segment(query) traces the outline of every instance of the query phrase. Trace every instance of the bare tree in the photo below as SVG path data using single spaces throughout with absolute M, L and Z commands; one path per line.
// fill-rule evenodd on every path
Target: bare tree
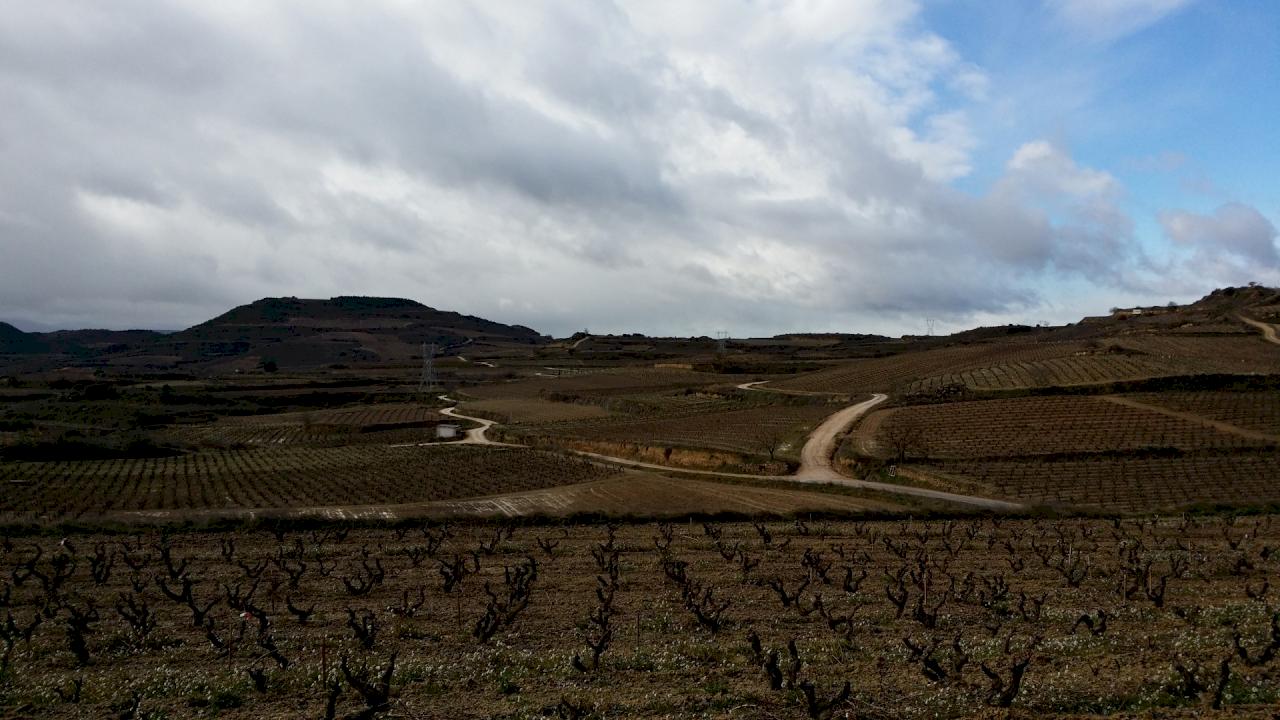
M 909 456 L 927 454 L 927 445 L 923 428 L 914 420 L 898 416 L 892 418 L 886 425 L 883 431 L 883 437 L 896 462 L 901 463 L 906 461 Z
M 767 426 L 760 426 L 754 435 L 755 447 L 767 454 L 771 462 L 776 460 L 776 455 L 784 443 L 785 439 L 785 435 L 781 430 Z

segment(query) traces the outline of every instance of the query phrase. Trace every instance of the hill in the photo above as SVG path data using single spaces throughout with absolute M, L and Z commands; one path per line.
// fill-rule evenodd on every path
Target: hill
M 42 350 L 43 346 L 35 334 L 27 333 L 8 323 L 0 322 L 0 353 L 13 353 L 38 352 Z
M 1280 367 L 1280 347 L 1264 340 L 1258 329 L 1242 318 L 1270 318 L 1280 293 L 1265 287 L 1220 288 L 1192 304 L 1116 309 L 1108 315 L 1084 318 L 1081 322 L 1059 327 L 1035 328 L 1014 325 L 965 331 L 950 336 L 913 338 L 896 354 L 852 360 L 774 383 L 779 388 L 808 392 L 857 393 L 861 392 L 930 393 L 959 385 L 974 390 L 1018 390 L 1043 387 L 1091 385 L 1169 377 L 1215 374 L 1242 375 L 1275 373 Z
M 280 368 L 303 369 L 338 364 L 411 362 L 421 357 L 421 343 L 434 343 L 439 353 L 454 353 L 463 346 L 539 346 L 547 339 L 524 326 L 507 325 L 455 312 L 438 310 L 408 299 L 346 296 L 327 299 L 266 298 L 238 307 L 188 329 L 169 334 L 138 330 L 122 331 L 84 330 L 26 334 L 9 325 L 0 326 L 0 351 L 25 369 L 73 364 L 154 369 L 184 367 L 195 370 L 221 371 L 251 369 L 270 359 Z
M 455 312 L 438 310 L 409 299 L 342 296 L 329 299 L 265 298 L 233 310 L 167 338 L 170 353 L 188 361 L 240 359 L 273 359 L 280 367 L 304 367 L 340 363 L 402 362 L 421 357 L 421 343 L 434 343 L 441 355 L 475 343 L 505 345 L 539 345 L 546 340 L 534 330 L 521 326 L 507 325 Z

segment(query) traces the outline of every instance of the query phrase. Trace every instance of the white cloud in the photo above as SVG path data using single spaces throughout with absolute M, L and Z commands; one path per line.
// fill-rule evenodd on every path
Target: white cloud
M 975 197 L 950 186 L 971 172 L 976 142 L 968 110 L 989 92 L 985 73 L 919 24 L 915 4 L 899 2 L 633 2 L 616 6 L 573 2 L 321 4 L 298 16 L 262 3 L 171 4 L 123 0 L 107 14 L 92 3 L 49 1 L 8 13 L 0 34 L 0 138 L 23 138 L 0 146 L 0 314 L 78 324 L 174 326 L 264 295 L 387 294 L 563 333 L 582 327 L 698 334 L 722 326 L 741 333 L 803 328 L 893 330 L 922 312 L 954 320 L 1017 313 L 1040 302 L 1038 286 L 1065 273 L 1097 273 L 1101 283 L 1120 281 L 1097 270 L 1134 256 L 1130 223 L 1118 205 L 1124 189 L 1105 171 L 1082 166 L 1062 149 L 1040 140 L 1022 145 L 991 192 Z
M 1175 242 L 1194 251 L 1199 258 L 1216 258 L 1216 263 L 1234 261 L 1252 266 L 1261 271 L 1274 271 L 1280 268 L 1280 253 L 1277 249 L 1276 241 L 1278 236 L 1276 227 L 1253 207 L 1238 203 L 1228 203 L 1217 208 L 1212 215 L 1202 215 L 1180 210 L 1167 211 L 1160 214 L 1159 221 L 1166 235 Z
M 1011 182 L 1015 181 L 1033 186 L 1035 190 L 1055 195 L 1064 195 L 1078 198 L 1115 195 L 1119 189 L 1118 183 L 1109 173 L 1079 166 L 1069 154 L 1047 141 L 1038 140 L 1026 143 L 1017 149 L 1007 165 Z
M 1138 32 L 1191 4 L 1195 0 L 1046 0 L 1062 24 L 1076 33 L 1100 41 L 1110 41 Z

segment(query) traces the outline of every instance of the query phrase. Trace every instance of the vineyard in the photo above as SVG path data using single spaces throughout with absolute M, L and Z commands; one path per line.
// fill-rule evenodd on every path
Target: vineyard
M 940 374 L 912 383 L 907 392 L 926 392 L 949 385 L 960 384 L 975 390 L 991 390 L 1097 384 L 1179 374 L 1180 370 L 1172 364 L 1148 357 L 1110 354 L 1081 354 L 1071 356 L 1023 362 L 999 364 L 965 371 Z
M 1274 372 L 1280 365 L 1280 346 L 1266 342 L 1259 336 L 1251 334 L 1239 337 L 1188 337 L 1145 334 L 1121 337 L 1116 341 L 1121 345 L 1176 364 L 1180 367 L 1197 372 L 1247 373 L 1264 372 Z
M 307 412 L 295 412 L 247 416 L 232 416 L 225 419 L 227 424 L 248 425 L 323 425 L 359 428 L 414 423 L 436 422 L 441 418 L 435 409 L 418 404 L 377 404 L 319 410 Z
M 1273 452 L 1213 454 L 1172 457 L 1143 457 L 1043 461 L 1025 460 L 957 461 L 921 466 L 926 473 L 943 479 L 942 486 L 1038 504 L 1085 506 L 1109 512 L 1147 512 L 1182 508 L 1197 504 L 1247 505 L 1280 503 L 1280 454 Z M 958 481 L 953 484 L 944 481 L 953 476 Z
M 773 383 L 783 389 L 848 393 L 902 389 L 907 392 L 927 392 L 947 385 L 962 385 L 978 390 L 986 390 L 1081 385 L 1187 374 L 1224 373 L 1269 373 L 1280 367 L 1280 348 L 1252 336 L 1228 337 L 1192 337 L 1148 334 L 1134 334 L 1095 342 L 997 343 L 943 348 L 859 361 Z
M 552 426 L 556 436 L 598 441 L 628 442 L 654 446 L 672 446 L 715 449 L 754 455 L 768 454 L 767 444 L 772 443 L 776 451 L 786 439 L 792 439 L 791 449 L 797 449 L 805 434 L 837 409 L 824 403 L 751 407 L 747 409 L 685 415 L 666 415 L 654 418 L 628 419 L 606 419 L 576 423 L 564 423 Z
M 251 509 L 411 503 L 543 488 L 606 477 L 616 471 L 556 455 L 519 449 L 444 446 L 402 447 L 358 445 L 338 448 L 282 448 L 200 452 L 171 457 L 69 462 L 0 463 L 0 482 L 7 489 L 0 501 L 0 515 L 9 520 L 42 520 L 92 517 L 133 511 Z
M 190 445 L 219 447 L 296 445 L 333 446 L 352 444 L 425 442 L 433 438 L 435 425 L 445 420 L 436 409 L 419 405 L 400 405 L 388 404 L 315 411 L 226 417 L 213 424 L 174 426 L 165 432 L 165 436 Z
M 730 513 L 783 515 L 813 513 L 903 512 L 921 506 L 850 494 L 817 492 L 791 487 L 767 487 L 668 477 L 653 473 L 632 471 L 602 480 L 493 497 L 443 501 L 432 506 L 442 516 L 518 517 L 533 515 L 566 516 L 583 513 L 605 513 L 618 516 L 677 517 L 699 514 Z
M 516 397 L 465 402 L 459 410 L 465 414 L 475 415 L 498 421 L 505 424 L 537 424 L 566 421 L 573 421 L 605 417 L 610 414 L 608 410 L 595 405 L 559 402 L 527 397 Z
M 863 360 L 773 383 L 776 388 L 816 392 L 855 393 L 893 390 L 923 378 L 1016 363 L 1032 363 L 1043 360 L 1070 356 L 1083 350 L 1079 343 L 1027 343 L 1007 344 L 993 343 L 908 352 L 892 356 Z
M 900 450 L 905 454 L 939 459 L 1012 457 L 1055 454 L 1117 453 L 1172 448 L 1185 451 L 1271 447 L 1266 441 L 1225 432 L 1207 424 L 1115 403 L 1101 397 L 1079 396 L 1055 396 L 960 402 L 907 407 L 884 411 L 875 437 L 867 444 L 885 458 Z
M 1258 391 L 1254 392 L 1170 392 L 1132 395 L 1135 400 L 1193 414 L 1254 431 L 1280 436 L 1280 391 Z
M 558 377 L 543 377 L 465 388 L 466 395 L 479 399 L 524 398 L 535 398 L 548 393 L 580 394 L 606 396 L 658 390 L 702 386 L 725 382 L 731 379 L 719 375 L 675 369 L 629 369 L 594 370 L 580 374 L 570 374 Z
M 543 717 L 947 718 L 1112 715 L 1179 717 L 1272 717 L 1280 705 L 1280 617 L 1270 583 L 1280 571 L 1280 522 L 1264 516 L 1246 519 L 1178 517 L 1157 520 L 790 522 L 610 526 L 420 525 L 381 530 L 343 528 L 96 536 L 5 538 L 0 548 L 5 621 L 0 627 L 0 700 L 7 714 L 24 717 L 430 718 Z

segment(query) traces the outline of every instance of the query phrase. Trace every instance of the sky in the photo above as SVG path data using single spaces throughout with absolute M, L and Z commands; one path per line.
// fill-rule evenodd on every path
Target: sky
M 219 2 L 0 0 L 0 318 L 29 330 L 84 327 L 180 329 L 264 296 L 394 295 L 563 337 L 577 330 L 678 335 L 762 336 L 794 331 L 907 333 L 1009 323 L 1068 322 L 1118 306 L 1187 302 L 1225 285 L 1280 285 L 1280 132 L 1280 5 L 1270 0 L 1027 0 L 858 0 L 397 1 Z

